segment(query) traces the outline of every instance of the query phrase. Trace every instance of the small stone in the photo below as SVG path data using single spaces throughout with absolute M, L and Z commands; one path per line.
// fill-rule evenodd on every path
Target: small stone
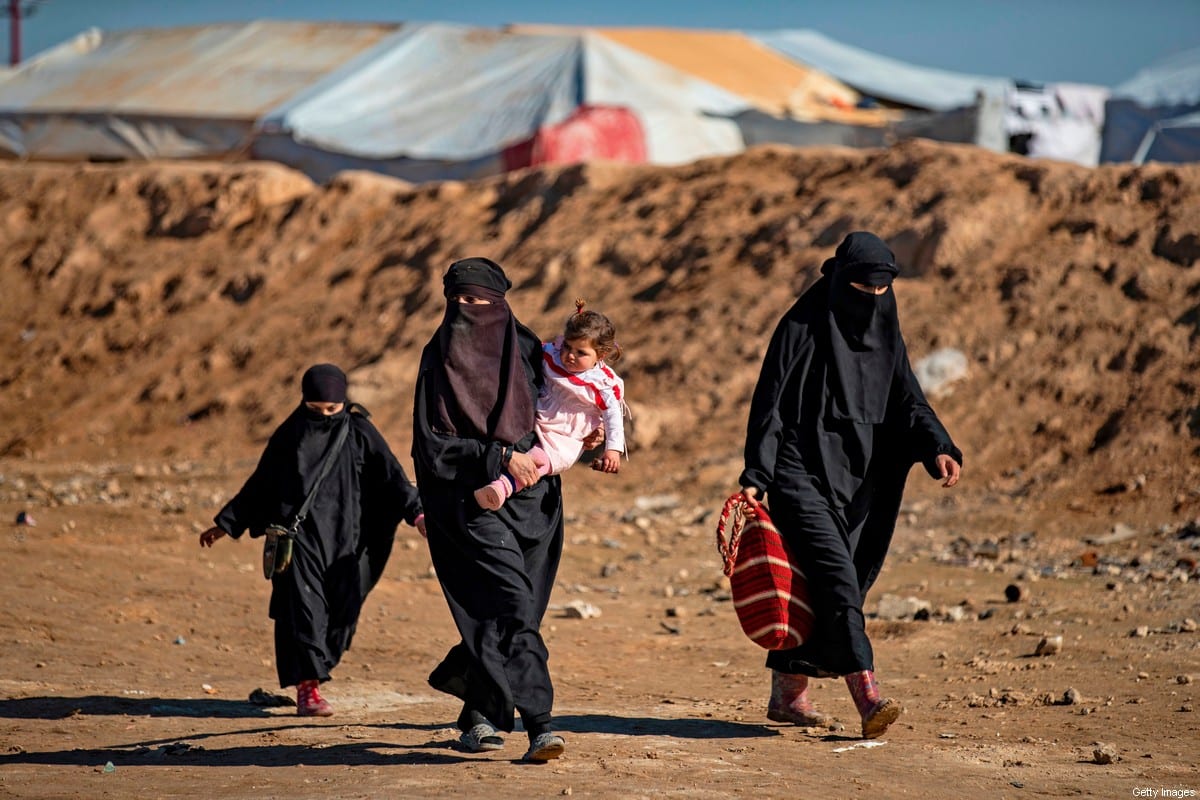
M 1149 636 L 1149 626 L 1137 626 L 1130 634 L 1131 637 L 1136 638 L 1143 638 Z
M 1176 683 L 1180 685 L 1187 685 L 1193 683 L 1193 677 L 1189 674 L 1181 674 L 1176 677 Z
M 564 605 L 563 610 L 563 616 L 567 618 L 584 619 L 589 619 L 601 616 L 601 610 L 596 606 L 581 600 L 574 600 Z
M 1180 632 L 1196 632 L 1198 628 L 1196 620 L 1189 618 L 1185 618 L 1180 625 Z
M 1064 693 L 1061 700 L 1060 705 L 1080 705 L 1083 701 L 1082 696 L 1078 690 L 1070 686 Z
M 687 610 L 683 607 L 677 606 L 666 609 L 666 614 L 668 617 L 677 618 L 683 617 L 687 615 Z
M 1045 636 L 1039 642 L 1035 650 L 1035 655 L 1040 656 L 1047 656 L 1056 654 L 1061 651 L 1063 644 L 1063 638 L 1061 635 Z
M 1106 744 L 1101 744 L 1093 750 L 1093 759 L 1094 763 L 1102 765 L 1110 764 L 1119 759 L 1115 746 Z
M 1013 603 L 1018 602 L 1022 597 L 1022 591 L 1021 587 L 1015 584 L 1009 584 L 1004 591 L 1007 602 Z

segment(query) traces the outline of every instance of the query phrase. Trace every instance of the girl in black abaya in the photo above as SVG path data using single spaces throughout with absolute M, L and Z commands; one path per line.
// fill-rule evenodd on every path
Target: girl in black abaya
M 875 234 L 857 232 L 848 235 L 822 269 L 823 276 L 799 298 L 777 326 L 767 351 L 751 405 L 741 485 L 748 496 L 769 494 L 771 515 L 806 576 L 816 624 L 810 637 L 798 648 L 770 652 L 766 664 L 773 672 L 768 718 L 804 725 L 823 725 L 829 719 L 814 708 L 807 695 L 808 678 L 844 676 L 860 714 L 864 738 L 879 737 L 902 711 L 899 702 L 881 697 L 874 676 L 874 654 L 864 626 L 863 599 L 882 566 L 893 533 L 908 472 L 918 462 L 947 488 L 957 484 L 963 457 L 927 402 L 910 366 L 898 320 L 892 282 L 898 272 L 891 250 Z
M 302 402 L 271 436 L 256 468 L 237 495 L 214 517 L 215 525 L 200 535 L 200 545 L 210 547 L 226 534 L 238 539 L 248 528 L 252 537 L 261 535 L 268 524 L 290 525 L 313 485 L 330 446 L 341 427 L 349 430 L 295 538 L 292 562 L 284 572 L 273 577 L 269 613 L 275 624 L 276 663 L 280 687 L 297 685 L 297 713 L 302 716 L 330 716 L 334 710 L 318 691 L 351 643 L 365 597 L 378 580 L 391 551 L 395 530 L 401 518 L 425 532 L 419 496 L 392 452 L 361 406 L 346 403 L 347 379 L 341 368 L 325 363 L 308 369 L 302 379 Z
M 553 695 L 546 647 L 539 632 L 561 556 L 564 529 L 560 477 L 539 478 L 535 461 L 525 453 L 534 445 L 535 400 L 541 380 L 541 342 L 514 318 L 504 296 L 511 284 L 498 264 L 483 258 L 471 258 L 452 263 L 443 279 L 447 306 L 443 322 L 423 351 L 415 393 L 413 457 L 418 485 L 427 515 L 428 541 L 434 566 L 461 638 L 428 678 L 431 685 L 464 701 L 458 720 L 462 743 L 473 752 L 500 749 L 504 742 L 498 731 L 513 731 L 518 711 L 530 742 L 525 760 L 544 761 L 560 756 L 565 741 L 551 730 Z M 474 499 L 474 489 L 498 478 L 505 469 L 529 488 L 515 494 L 497 511 L 483 510 Z

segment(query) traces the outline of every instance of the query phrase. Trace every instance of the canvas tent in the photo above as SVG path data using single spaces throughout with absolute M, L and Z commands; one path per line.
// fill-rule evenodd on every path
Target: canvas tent
M 837 42 L 815 31 L 801 30 L 749 31 L 750 37 L 790 58 L 818 69 L 853 87 L 864 94 L 882 101 L 921 110 L 946 111 L 975 104 L 979 94 L 1002 96 L 1015 85 L 1011 79 L 960 73 L 918 66 Z
M 224 156 L 245 147 L 256 121 L 269 110 L 383 41 L 397 26 L 258 22 L 191 27 L 105 32 L 93 29 L 30 60 L 0 81 L 0 149 L 11 156 L 50 159 L 207 158 Z
M 314 86 L 265 116 L 253 148 L 256 155 L 304 165 L 306 171 L 319 177 L 349 166 L 363 166 L 417 181 L 436 175 L 460 178 L 476 177 L 526 165 L 598 158 L 664 164 L 684 163 L 704 156 L 737 153 L 745 146 L 732 116 L 750 105 L 743 98 L 617 44 L 590 31 L 547 34 L 493 31 L 435 23 L 407 27 L 383 50 L 355 71 Z
M 1151 160 L 1172 163 L 1200 161 L 1200 47 L 1172 55 L 1147 67 L 1114 88 L 1106 107 L 1101 162 L 1130 161 L 1141 163 Z

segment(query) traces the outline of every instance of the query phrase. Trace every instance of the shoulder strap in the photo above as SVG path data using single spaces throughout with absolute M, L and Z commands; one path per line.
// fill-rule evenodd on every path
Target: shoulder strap
M 299 510 L 291 527 L 294 531 L 306 519 L 308 512 L 323 481 L 332 468 L 333 463 L 347 438 L 351 422 L 348 416 L 335 435 L 335 437 L 325 455 L 319 472 L 308 494 Z

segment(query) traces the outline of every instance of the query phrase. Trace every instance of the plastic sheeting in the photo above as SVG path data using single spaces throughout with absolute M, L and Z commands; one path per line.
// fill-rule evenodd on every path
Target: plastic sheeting
M 726 115 L 748 107 L 745 100 L 592 34 L 550 35 L 493 32 L 435 23 L 407 29 L 353 73 L 310 89 L 266 117 L 262 130 L 286 132 L 300 143 L 358 157 L 374 159 L 474 160 L 532 138 L 541 127 L 562 124 L 581 105 L 624 107 L 637 114 L 647 134 L 647 160 L 656 163 L 677 163 L 705 155 L 741 150 L 735 125 L 702 118 L 706 115 Z
M 1132 162 L 1158 161 L 1168 163 L 1182 163 L 1200 161 L 1200 105 L 1161 105 L 1147 108 L 1131 100 L 1110 100 L 1107 105 L 1100 160 L 1104 162 Z
M 789 57 L 819 69 L 842 81 L 866 95 L 882 100 L 927 110 L 946 110 L 976 104 L 978 93 L 1000 97 L 1015 84 L 1007 78 L 974 75 L 916 66 L 840 43 L 811 30 L 785 30 L 781 31 L 749 31 L 747 35 Z
M 1200 82 L 1200 47 L 1175 54 L 1150 65 L 1113 89 L 1105 110 L 1105 121 L 1100 161 L 1105 162 L 1133 161 L 1138 164 L 1147 161 L 1179 163 L 1200 161 Z
M 1187 106 L 1200 105 L 1200 47 L 1181 52 L 1147 66 L 1132 77 L 1113 88 L 1112 97 L 1116 100 L 1133 100 L 1144 107 L 1167 106 Z
M 397 26 L 272 22 L 106 32 L 91 30 L 31 60 L 0 82 L 0 147 L 15 156 L 57 159 L 96 158 L 187 158 L 220 156 L 242 148 L 254 122 L 265 113 L 384 39 Z

